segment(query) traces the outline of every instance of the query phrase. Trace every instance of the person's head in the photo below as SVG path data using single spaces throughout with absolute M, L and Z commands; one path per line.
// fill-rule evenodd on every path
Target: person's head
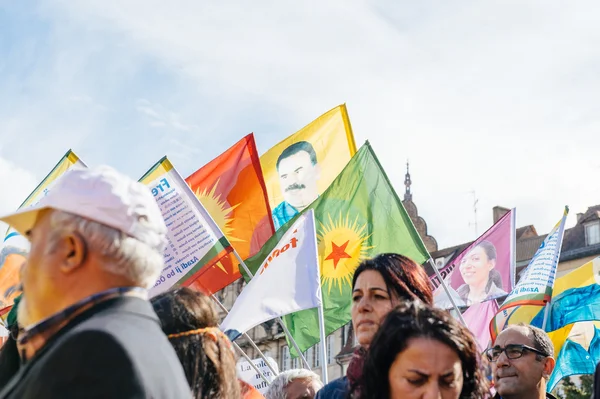
M 231 343 L 218 328 L 219 320 L 218 313 L 208 296 L 186 287 L 184 287 L 162 293 L 152 298 L 151 303 L 162 325 L 162 330 L 168 337 L 182 365 L 194 398 L 220 398 L 239 397 L 240 387 L 236 375 L 235 358 L 231 348 Z
M 497 258 L 495 246 L 488 241 L 482 241 L 472 248 L 462 259 L 459 268 L 463 279 L 467 285 L 481 287 L 485 286 L 488 291 L 490 282 L 489 277 L 490 273 L 495 267 Z
M 281 153 L 277 161 L 276 166 L 283 196 L 286 202 L 298 210 L 301 211 L 313 202 L 318 196 L 318 187 L 317 182 L 320 177 L 320 170 L 317 161 L 316 153 L 312 145 L 305 141 L 300 141 L 289 146 Z
M 500 333 L 496 339 L 493 347 L 487 350 L 486 354 L 492 365 L 492 371 L 495 388 L 501 397 L 522 398 L 539 398 L 539 392 L 545 392 L 547 382 L 555 366 L 553 343 L 544 331 L 536 327 L 522 324 L 511 325 Z
M 367 354 L 363 370 L 361 398 L 433 398 L 451 399 L 483 398 L 488 387 L 475 341 L 468 329 L 458 322 L 445 310 L 435 308 L 420 301 L 405 301 L 390 312 L 375 336 Z
M 163 253 L 166 242 L 166 227 L 160 210 L 148 187 L 125 176 L 108 167 L 100 167 L 91 169 L 71 169 L 63 174 L 38 205 L 17 212 L 1 219 L 30 240 L 31 246 L 27 259 L 20 271 L 20 279 L 23 290 L 23 298 L 19 308 L 19 324 L 25 328 L 40 321 L 90 295 L 111 288 L 127 286 L 149 288 L 154 284 L 164 266 Z
M 352 318 L 353 328 L 359 343 L 362 347 L 367 348 L 380 325 L 387 313 L 403 300 L 419 300 L 429 304 L 433 304 L 433 295 L 429 279 L 423 268 L 411 259 L 402 255 L 390 253 L 378 255 L 374 258 L 365 260 L 359 265 L 354 274 L 352 284 Z
M 271 383 L 265 395 L 265 399 L 298 399 L 307 398 L 311 399 L 315 397 L 316 393 L 324 386 L 319 376 L 310 370 L 302 369 L 294 369 L 280 373 Z

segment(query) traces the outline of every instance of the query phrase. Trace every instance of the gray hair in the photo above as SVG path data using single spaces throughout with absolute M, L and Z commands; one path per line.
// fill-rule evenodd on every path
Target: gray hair
M 163 252 L 165 247 L 166 239 L 165 235 L 149 230 L 144 236 L 144 242 L 130 236 L 116 229 L 65 211 L 53 210 L 49 217 L 51 229 L 47 245 L 47 252 L 51 253 L 62 236 L 75 232 L 84 238 L 89 248 L 100 254 L 104 259 L 103 266 L 106 271 L 110 273 L 123 276 L 142 287 L 151 288 L 156 282 L 164 266 Z
M 282 372 L 271 382 L 268 390 L 265 394 L 265 399 L 287 399 L 286 397 L 285 388 L 288 384 L 297 379 L 305 379 L 314 382 L 316 386 L 320 389 L 323 387 L 323 383 L 318 375 L 310 370 L 304 369 L 294 369 Z
M 534 348 L 544 353 L 550 357 L 554 357 L 554 347 L 553 343 L 547 333 L 543 330 L 537 327 L 523 323 L 520 323 L 515 325 L 524 328 L 528 329 L 528 336 L 532 339 Z M 540 354 L 535 356 L 539 359 L 541 358 Z

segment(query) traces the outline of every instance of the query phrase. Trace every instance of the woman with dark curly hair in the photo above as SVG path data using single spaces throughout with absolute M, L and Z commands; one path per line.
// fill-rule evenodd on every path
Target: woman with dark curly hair
M 388 312 L 401 302 L 417 300 L 429 304 L 433 303 L 430 281 L 422 266 L 405 256 L 392 253 L 385 253 L 364 261 L 359 265 L 354 274 L 352 284 L 352 302 L 351 313 L 353 330 L 359 344 L 354 353 L 345 376 L 329 383 L 317 393 L 316 399 L 339 399 L 346 398 L 349 391 L 359 389 L 365 356 L 373 338 Z
M 470 332 L 447 312 L 418 302 L 404 302 L 390 312 L 374 337 L 364 364 L 361 389 L 350 394 L 352 398 L 368 399 L 377 398 L 408 398 L 478 399 L 490 397 L 488 382 L 483 372 L 482 362 L 475 341 Z
M 218 328 L 219 318 L 217 311 L 209 297 L 192 289 L 184 287 L 165 292 L 151 299 L 151 303 L 161 322 L 163 331 L 168 337 L 178 356 L 193 394 L 193 398 L 210 398 L 214 399 L 229 398 L 240 398 L 240 387 L 236 374 L 236 364 L 230 341 Z

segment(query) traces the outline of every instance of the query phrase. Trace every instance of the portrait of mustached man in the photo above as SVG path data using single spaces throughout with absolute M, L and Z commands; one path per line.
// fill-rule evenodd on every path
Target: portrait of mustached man
M 301 141 L 288 146 L 279 156 L 276 165 L 283 197 L 285 199 L 274 208 L 272 213 L 273 217 L 274 226 L 276 230 L 302 211 L 318 198 L 318 181 L 320 177 L 320 171 L 315 150 L 309 142 Z

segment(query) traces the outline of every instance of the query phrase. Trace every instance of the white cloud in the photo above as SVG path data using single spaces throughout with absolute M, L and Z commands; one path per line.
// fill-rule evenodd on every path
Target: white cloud
M 196 129 L 198 129 L 198 126 L 185 124 L 181 121 L 181 117 L 178 113 L 165 109 L 161 104 L 152 104 L 148 99 L 141 99 L 137 101 L 136 109 L 150 119 L 149 125 L 155 127 L 164 127 L 168 126 L 176 130 L 186 132 Z
M 4 215 L 16 210 L 19 206 L 35 188 L 39 182 L 34 174 L 29 171 L 10 162 L 0 157 L 0 180 L 2 187 L 2 195 L 0 195 L 0 215 Z M 2 235 L 7 230 L 8 226 L 0 221 L 0 231 Z
M 135 175 L 167 151 L 191 170 L 209 160 L 249 131 L 254 131 L 260 150 L 266 149 L 333 106 L 346 101 L 358 144 L 368 138 L 401 196 L 406 159 L 410 158 L 415 203 L 442 247 L 474 238 L 471 190 L 477 191 L 480 233 L 490 226 L 493 205 L 516 206 L 519 225 L 534 223 L 539 232 L 547 232 L 561 216 L 563 205 L 570 204 L 573 214 L 600 202 L 600 187 L 593 182 L 600 169 L 595 143 L 600 122 L 596 97 L 600 87 L 597 23 L 600 5 L 591 1 L 570 5 L 554 1 L 465 2 L 461 3 L 394 1 L 273 2 L 268 1 L 216 3 L 148 0 L 74 2 L 64 0 L 43 2 L 38 14 L 52 23 L 61 47 L 51 56 L 54 81 L 40 80 L 50 94 L 60 93 L 58 84 L 67 87 L 67 97 L 85 104 L 105 104 L 76 118 L 69 116 L 64 130 L 54 112 L 40 110 L 32 127 L 26 122 L 31 108 L 18 108 L 10 133 L 50 126 L 49 139 L 41 139 L 35 148 L 52 146 L 58 136 L 81 145 L 94 161 L 113 162 Z M 139 141 L 143 132 L 145 138 L 136 157 L 123 158 L 122 140 Z M 127 82 L 142 78 L 147 68 L 155 74 L 138 87 Z M 36 112 L 55 97 L 49 94 L 37 99 Z M 31 156 L 32 149 L 13 141 L 20 154 Z M 115 97 L 121 87 L 123 101 L 104 102 Z
M 34 174 L 29 171 L 6 160 L 0 157 L 0 182 L 2 182 L 3 192 L 8 192 L 12 195 L 4 195 L 0 196 L 0 214 L 5 214 L 16 210 L 18 207 L 35 188 L 39 182 Z

